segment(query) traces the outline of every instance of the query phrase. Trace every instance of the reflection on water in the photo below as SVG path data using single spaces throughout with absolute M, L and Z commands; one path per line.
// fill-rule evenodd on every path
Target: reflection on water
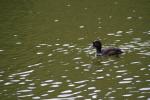
M 150 42 L 149 38 L 150 30 L 147 15 L 149 12 L 148 8 L 150 7 L 146 1 L 142 1 L 138 2 L 134 0 L 132 2 L 128 0 L 126 1 L 116 1 L 112 0 L 108 1 L 98 1 L 100 0 L 92 1 L 68 1 L 64 0 L 60 1 L 33 1 L 29 2 L 24 0 L 25 1 L 3 2 L 0 4 L 3 9 L 1 12 L 0 24 L 1 30 L 0 55 L 1 59 L 0 70 L 0 98 L 9 100 L 16 99 L 22 100 L 26 99 L 41 100 L 74 100 L 78 99 L 93 100 L 100 100 L 107 99 L 114 100 L 119 99 L 136 100 L 134 99 L 144 100 L 149 99 L 150 89 L 149 84 L 150 80 L 149 75 L 150 66 L 149 62 L 150 50 L 149 52 Z M 95 50 L 89 48 L 93 40 L 98 38 L 102 39 L 103 47 L 120 47 L 124 52 L 119 58 L 115 57 L 95 57 Z M 136 4 L 132 9 L 131 5 L 136 3 Z

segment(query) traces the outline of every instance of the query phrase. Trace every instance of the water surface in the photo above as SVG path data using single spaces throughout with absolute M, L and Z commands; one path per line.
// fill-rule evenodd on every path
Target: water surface
M 149 59 L 150 53 L 149 49 L 150 45 L 150 21 L 149 17 L 150 13 L 150 0 L 104 0 L 97 0 L 93 1 L 87 0 L 54 0 L 56 1 L 48 0 L 29 0 L 31 1 L 23 0 L 16 0 L 8 1 L 2 0 L 0 4 L 0 31 L 1 29 L 0 38 L 0 92 L 0 98 L 3 100 L 58 100 L 129 100 L 149 100 L 150 88 L 150 80 L 149 76 L 150 72 L 150 66 Z M 101 57 L 95 58 L 94 53 L 95 51 L 89 48 L 93 40 L 98 38 L 102 40 L 103 47 L 119 47 L 123 49 L 124 53 L 119 58 L 113 57 Z

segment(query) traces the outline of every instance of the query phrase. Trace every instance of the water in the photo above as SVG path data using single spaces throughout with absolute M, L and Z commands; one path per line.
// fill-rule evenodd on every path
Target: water
M 26 1 L 28 0 L 13 0 L 11 1 L 1 0 L 0 7 L 0 27 L 1 31 L 0 36 L 0 91 L 0 99 L 5 100 L 60 100 L 128 100 L 150 100 L 150 80 L 149 76 L 150 72 L 150 65 L 149 61 L 150 51 L 149 52 L 150 40 L 149 36 L 150 34 L 150 20 L 149 18 L 150 0 L 124 0 L 104 0 L 106 1 L 98 0 L 93 1 L 85 0 L 54 0 L 56 1 L 48 0 L 43 1 L 39 0 L 33 1 L 35 0 Z M 94 39 L 95 41 L 97 38 L 101 39 L 104 47 L 113 46 L 122 48 L 125 53 L 119 57 L 121 58 L 111 57 L 103 57 L 95 58 L 94 54 L 95 50 L 88 49 Z

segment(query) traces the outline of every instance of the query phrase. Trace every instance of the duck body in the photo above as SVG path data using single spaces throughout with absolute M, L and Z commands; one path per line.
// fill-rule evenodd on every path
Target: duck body
M 118 55 L 124 52 L 120 51 L 122 50 L 118 48 L 105 48 L 107 49 L 102 49 L 101 54 L 104 55 L 108 55 L 109 56 L 114 55 Z
M 96 56 L 112 56 L 113 55 L 118 56 L 124 52 L 119 48 L 113 48 L 115 47 L 111 48 L 102 48 L 102 43 L 98 40 L 97 40 L 93 42 L 93 46 L 96 50 Z

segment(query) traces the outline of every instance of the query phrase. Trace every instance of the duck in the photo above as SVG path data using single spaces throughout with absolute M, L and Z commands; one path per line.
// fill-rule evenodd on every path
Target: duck
M 95 40 L 92 45 L 93 46 L 91 47 L 96 49 L 96 56 L 114 56 L 112 55 L 119 57 L 119 55 L 123 53 L 123 51 L 119 48 L 114 47 L 106 48 L 102 48 L 102 44 L 100 40 Z

